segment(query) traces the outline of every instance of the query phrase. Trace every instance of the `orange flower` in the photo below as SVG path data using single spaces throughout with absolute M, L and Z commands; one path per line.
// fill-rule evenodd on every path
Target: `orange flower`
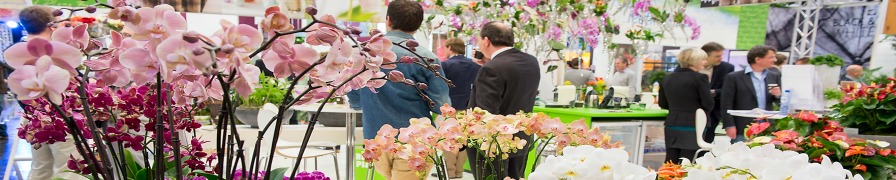
M 866 172 L 867 171 L 867 167 L 866 166 L 862 164 L 860 164 L 856 165 L 853 169 L 855 170 L 859 170 L 863 172 Z
M 657 174 L 658 178 L 656 179 L 667 180 L 679 180 L 683 178 L 686 174 L 687 172 L 681 169 L 681 165 L 679 165 L 675 164 L 670 161 L 670 162 L 665 163 L 658 169 Z
M 870 148 L 862 146 L 851 146 L 846 152 L 845 156 L 848 157 L 854 155 L 861 155 L 870 156 L 874 155 L 875 152 L 873 148 Z
M 882 157 L 883 156 L 893 155 L 895 153 L 890 149 L 882 149 L 878 151 L 878 155 L 879 153 Z

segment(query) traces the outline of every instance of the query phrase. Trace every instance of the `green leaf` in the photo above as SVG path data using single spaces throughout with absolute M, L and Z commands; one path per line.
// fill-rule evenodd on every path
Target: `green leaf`
M 842 147 L 838 144 L 830 141 L 824 140 L 823 140 L 819 142 L 821 142 L 827 151 L 831 151 L 835 153 L 836 155 L 832 157 L 843 157 L 844 155 L 844 153 Z
M 548 42 L 552 50 L 557 51 L 565 49 L 566 47 L 563 43 L 553 40 L 549 40 L 549 42 Z
M 487 180 L 496 180 L 496 175 L 493 174 L 488 176 L 484 179 Z
M 875 113 L 879 119 L 887 124 L 890 124 L 894 122 L 895 119 L 896 121 L 896 113 L 895 113 L 891 111 L 876 111 Z M 887 127 L 885 126 L 881 126 L 885 128 Z
M 814 159 L 820 157 L 825 153 L 826 153 L 829 151 L 825 149 L 814 149 L 810 151 L 807 151 L 808 154 L 810 159 Z
M 287 169 L 288 168 L 284 167 L 282 168 L 278 168 L 271 171 L 271 179 L 277 180 L 285 178 L 284 177 L 285 172 L 286 174 Z
M 876 109 L 879 102 L 878 101 L 876 98 L 868 98 L 867 100 L 863 102 L 863 107 L 866 109 Z
M 127 176 L 131 178 L 135 178 L 136 174 L 134 173 L 140 170 L 140 167 L 139 167 L 134 159 L 134 158 L 130 151 L 125 150 L 125 158 L 124 156 L 127 166 Z
M 546 73 L 552 72 L 553 71 L 559 68 L 558 67 L 557 65 L 550 65 L 546 71 Z
M 134 179 L 137 180 L 149 180 L 149 174 L 151 170 L 152 169 L 147 168 L 145 169 L 139 170 L 136 174 Z

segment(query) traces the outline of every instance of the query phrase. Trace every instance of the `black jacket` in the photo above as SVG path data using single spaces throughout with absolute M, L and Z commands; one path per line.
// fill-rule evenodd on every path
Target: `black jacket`
M 446 61 L 442 62 L 442 66 L 445 73 L 445 77 L 451 81 L 455 87 L 449 87 L 449 95 L 451 99 L 452 107 L 458 110 L 462 110 L 467 109 L 467 105 L 469 104 L 470 94 L 472 90 L 472 85 L 481 66 L 473 62 L 471 59 L 461 55 L 451 57 Z
M 713 97 L 715 104 L 712 111 L 705 110 L 706 112 L 710 112 L 709 116 L 709 120 L 714 122 L 711 122 L 717 125 L 721 118 L 721 106 L 720 108 L 721 103 L 719 101 L 723 90 L 722 89 L 724 81 L 726 75 L 734 71 L 735 67 L 731 64 L 723 61 L 717 66 L 713 68 L 712 79 L 711 77 L 710 85 L 711 89 L 716 91 Z
M 540 66 L 535 57 L 514 48 L 512 48 L 497 55 L 487 63 L 482 66 L 479 71 L 473 86 L 473 90 L 469 104 L 469 108 L 478 107 L 493 114 L 506 115 L 515 114 L 521 111 L 527 113 L 532 111 L 534 105 L 540 78 Z M 527 144 L 524 148 L 509 156 L 513 157 L 525 155 L 531 145 Z M 530 136 L 521 132 L 514 135 L 532 142 Z
M 665 77 L 659 91 L 659 105 L 664 109 L 668 109 L 669 113 L 664 126 L 688 126 L 693 127 L 695 123 L 695 111 L 702 108 L 705 112 L 709 112 L 713 109 L 714 103 L 710 91 L 710 86 L 708 78 L 705 74 L 699 73 L 687 68 L 678 68 L 672 73 Z
M 757 102 L 766 103 L 766 110 L 773 110 L 773 103 L 779 99 L 767 92 L 768 84 L 778 84 L 780 88 L 781 76 L 779 74 L 769 71 L 765 78 L 766 87 L 762 88 L 767 91 L 766 99 L 758 100 L 757 99 L 750 75 L 745 74 L 744 70 L 741 70 L 730 73 L 725 76 L 722 95 L 720 100 L 721 104 L 722 119 L 723 127 L 737 127 L 737 135 L 742 135 L 746 127 L 753 122 L 753 118 L 741 117 L 735 117 L 727 113 L 727 110 L 751 110 L 757 108 Z

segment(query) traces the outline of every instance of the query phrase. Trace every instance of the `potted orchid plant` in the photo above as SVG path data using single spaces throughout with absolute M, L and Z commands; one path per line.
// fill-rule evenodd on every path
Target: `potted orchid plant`
M 61 141 L 73 141 L 77 150 L 68 165 L 73 171 L 93 179 L 231 179 L 242 173 L 242 179 L 267 179 L 296 178 L 300 158 L 290 173 L 284 168 L 272 169 L 272 157 L 262 162 L 259 155 L 272 152 L 259 152 L 262 138 L 273 138 L 271 147 L 277 144 L 288 107 L 327 99 L 366 87 L 372 90 L 390 81 L 411 85 L 421 91 L 425 85 L 404 78 L 400 72 L 392 71 L 388 77 L 382 70 L 394 68 L 398 63 L 420 65 L 440 76 L 434 60 L 419 56 L 398 58 L 390 49 L 394 46 L 413 51 L 418 45 L 415 41 L 391 42 L 378 30 L 369 31 L 370 39 L 362 42 L 357 40 L 361 33 L 357 28 L 338 26 L 332 15 L 318 15 L 314 6 L 304 10 L 312 18 L 310 23 L 298 29 L 292 26 L 289 19 L 275 7 L 267 9 L 260 30 L 251 26 L 221 21 L 221 29 L 212 35 L 204 35 L 188 30 L 184 17 L 171 6 L 139 7 L 122 0 L 110 0 L 108 4 L 99 2 L 84 8 L 67 8 L 63 10 L 94 13 L 98 6 L 110 8 L 108 18 L 124 22 L 122 33 L 114 29 L 109 35 L 111 43 L 106 44 L 89 37 L 84 24 L 57 28 L 50 39 L 38 38 L 11 46 L 4 54 L 8 64 L 15 69 L 8 79 L 10 88 L 25 105 L 25 123 L 17 134 L 37 148 Z M 273 137 L 258 136 L 254 148 L 246 147 L 235 125 L 236 95 L 246 99 L 258 88 L 260 69 L 247 62 L 258 57 L 274 71 L 274 78 L 297 77 L 290 80 L 276 116 L 259 130 L 261 134 L 273 129 Z M 202 147 L 210 141 L 190 134 L 201 126 L 192 116 L 203 106 L 207 99 L 222 101 L 221 114 L 215 118 L 216 134 L 213 148 Z M 302 157 L 318 118 L 312 117 L 304 136 L 305 140 L 297 157 Z M 308 45 L 329 47 L 329 53 L 322 57 Z M 305 44 L 295 44 L 295 33 L 309 33 Z M 306 87 L 296 87 L 300 79 L 310 79 Z M 53 15 L 62 16 L 62 10 L 55 10 Z M 69 16 L 56 23 L 72 21 Z

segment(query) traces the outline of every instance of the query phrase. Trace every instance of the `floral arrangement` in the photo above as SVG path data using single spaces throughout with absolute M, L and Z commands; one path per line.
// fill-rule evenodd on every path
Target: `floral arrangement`
M 727 142 L 716 142 L 711 152 L 691 162 L 685 158 L 681 165 L 665 164 L 658 173 L 658 180 L 691 179 L 722 179 L 726 180 L 743 179 L 857 179 L 864 179 L 858 174 L 853 175 L 838 162 L 833 162 L 826 156 L 821 156 L 821 162 L 811 162 L 808 154 L 776 149 L 772 144 L 750 147 L 743 143 L 731 144 Z
M 858 138 L 850 138 L 843 132 L 843 128 L 838 122 L 826 117 L 819 117 L 809 112 L 801 112 L 796 115 L 774 121 L 774 124 L 766 122 L 755 123 L 748 127 L 744 135 L 753 140 L 746 145 L 754 147 L 768 145 L 781 149 L 805 154 L 811 162 L 820 163 L 827 161 L 839 162 L 844 167 L 854 174 L 859 174 L 868 179 L 888 179 L 896 168 L 896 152 L 887 148 L 890 143 L 876 140 L 866 140 Z
M 466 146 L 484 155 L 487 159 L 486 161 L 507 159 L 509 155 L 523 149 L 529 140 L 519 138 L 513 135 L 522 132 L 531 135 L 536 135 L 535 144 L 543 146 L 537 154 L 539 157 L 548 144 L 556 144 L 558 149 L 562 150 L 567 146 L 588 146 L 606 148 L 619 148 L 622 142 L 610 143 L 610 136 L 600 132 L 598 128 L 589 129 L 582 119 L 567 126 L 558 119 L 549 117 L 541 113 L 519 113 L 512 115 L 495 115 L 483 110 L 476 108 L 458 112 L 446 104 L 441 107 L 443 114 L 435 120 L 438 128 L 432 126 L 432 122 L 428 119 L 410 119 L 411 126 L 397 130 L 388 124 L 381 128 L 374 139 L 365 140 L 365 149 L 363 156 L 367 162 L 374 162 L 384 153 L 394 154 L 399 158 L 408 159 L 410 168 L 418 172 L 421 177 L 435 164 L 440 178 L 446 178 L 442 164 L 442 159 L 436 155 L 438 151 L 458 152 L 461 147 Z M 493 174 L 489 176 L 502 177 L 501 173 L 506 171 L 498 170 L 498 174 Z
M 832 106 L 835 112 L 832 116 L 839 121 L 842 125 L 847 127 L 858 128 L 861 134 L 886 135 L 896 135 L 896 104 L 896 78 L 887 78 L 886 84 L 876 84 L 874 83 L 860 87 L 852 86 L 847 86 L 842 88 L 843 95 L 840 103 Z
M 233 179 L 241 179 L 262 180 L 266 174 L 272 174 L 271 179 L 294 180 L 330 180 L 330 178 L 322 172 L 318 171 L 308 172 L 306 171 L 300 172 L 293 177 L 284 177 L 285 169 L 279 169 L 272 171 L 269 173 L 265 171 L 258 172 L 253 175 L 249 175 L 249 173 L 242 169 L 237 169 L 233 175 Z
M 649 42 L 655 42 L 658 38 L 662 38 L 664 36 L 661 34 L 653 32 L 648 29 L 644 29 L 640 27 L 636 27 L 627 31 L 626 30 L 625 36 L 633 41 L 637 41 L 642 40 Z
M 606 88 L 606 84 L 605 80 L 601 77 L 597 77 L 596 76 L 595 81 L 591 81 L 587 82 L 587 85 L 592 87 L 592 88 L 597 94 L 602 96 Z
M 657 176 L 657 172 L 651 172 L 647 168 L 628 162 L 629 156 L 627 152 L 620 148 L 612 148 L 608 149 L 598 148 L 588 145 L 581 146 L 570 146 L 563 149 L 564 153 L 560 156 L 550 156 L 529 175 L 529 179 L 541 179 L 545 180 L 552 179 L 617 179 L 640 180 L 654 180 Z
M 541 57 L 542 52 L 550 53 L 556 50 L 555 45 L 582 44 L 579 48 L 583 49 L 587 46 L 597 48 L 600 41 L 606 42 L 603 48 L 613 47 L 610 41 L 613 35 L 618 35 L 620 27 L 617 23 L 621 17 L 634 18 L 629 20 L 634 24 L 645 25 L 659 25 L 658 29 L 663 32 L 671 32 L 674 26 L 680 27 L 684 32 L 686 27 L 691 29 L 690 39 L 696 39 L 699 35 L 700 26 L 693 19 L 685 14 L 686 1 L 667 1 L 655 5 L 652 0 L 622 1 L 587 0 L 533 0 L 519 1 L 489 0 L 466 2 L 456 2 L 441 0 L 426 0 L 421 2 L 422 6 L 445 16 L 448 22 L 431 22 L 433 18 L 429 18 L 428 24 L 451 24 L 453 28 L 449 34 L 456 36 L 470 36 L 477 33 L 481 26 L 491 20 L 509 22 L 514 29 L 515 37 L 518 41 L 517 48 L 535 50 L 537 57 Z
M 318 15 L 314 6 L 304 9 L 313 19 L 310 23 L 297 29 L 290 24 L 288 18 L 275 7 L 268 8 L 260 30 L 248 25 L 221 21 L 221 29 L 208 37 L 186 29 L 186 20 L 171 6 L 139 7 L 122 0 L 110 0 L 109 4 L 99 3 L 83 8 L 63 8 L 70 12 L 83 11 L 94 13 L 97 6 L 111 8 L 107 18 L 122 21 L 127 35 L 114 30 L 107 35 L 112 43 L 105 44 L 88 36 L 86 25 L 58 26 L 79 19 L 70 17 L 58 21 L 50 39 L 37 38 L 11 46 L 4 54 L 7 64 L 15 69 L 10 75 L 8 81 L 11 90 L 25 106 L 27 120 L 17 134 L 36 148 L 67 140 L 70 135 L 78 151 L 68 164 L 73 171 L 93 179 L 233 179 L 238 165 L 250 172 L 275 172 L 271 173 L 243 173 L 245 179 L 269 179 L 277 172 L 286 172 L 286 168 L 272 169 L 273 157 L 264 162 L 259 159 L 262 154 L 274 154 L 273 147 L 270 152 L 259 152 L 261 136 L 256 140 L 254 151 L 248 152 L 236 129 L 233 110 L 237 105 L 235 95 L 246 99 L 259 85 L 260 70 L 249 61 L 262 56 L 263 63 L 274 71 L 275 78 L 293 77 L 278 108 L 279 112 L 259 133 L 275 130 L 272 146 L 276 147 L 287 107 L 323 100 L 364 88 L 373 90 L 389 82 L 407 84 L 418 90 L 425 101 L 430 99 L 423 93 L 428 85 L 403 78 L 401 72 L 393 71 L 388 76 L 380 70 L 395 68 L 399 63 L 422 66 L 441 78 L 438 65 L 432 64 L 435 60 L 419 56 L 396 57 L 390 48 L 399 47 L 413 52 L 419 44 L 414 41 L 391 42 L 378 30 L 371 30 L 369 41 L 357 41 L 361 33 L 357 28 L 339 26 L 332 15 Z M 223 109 L 216 119 L 216 142 L 213 148 L 202 147 L 205 140 L 188 134 L 201 126 L 192 116 L 210 100 L 221 101 Z M 295 33 L 308 33 L 307 44 L 295 44 Z M 303 137 L 309 139 L 318 118 L 313 116 Z M 329 53 L 321 57 L 310 45 L 329 47 Z M 144 154 L 144 164 L 135 163 L 130 151 Z M 295 87 L 301 79 L 309 81 L 307 87 Z M 299 159 L 290 174 L 292 180 L 297 174 Z M 304 141 L 298 156 L 302 156 L 308 141 Z M 58 17 L 63 14 L 60 9 L 52 13 Z

